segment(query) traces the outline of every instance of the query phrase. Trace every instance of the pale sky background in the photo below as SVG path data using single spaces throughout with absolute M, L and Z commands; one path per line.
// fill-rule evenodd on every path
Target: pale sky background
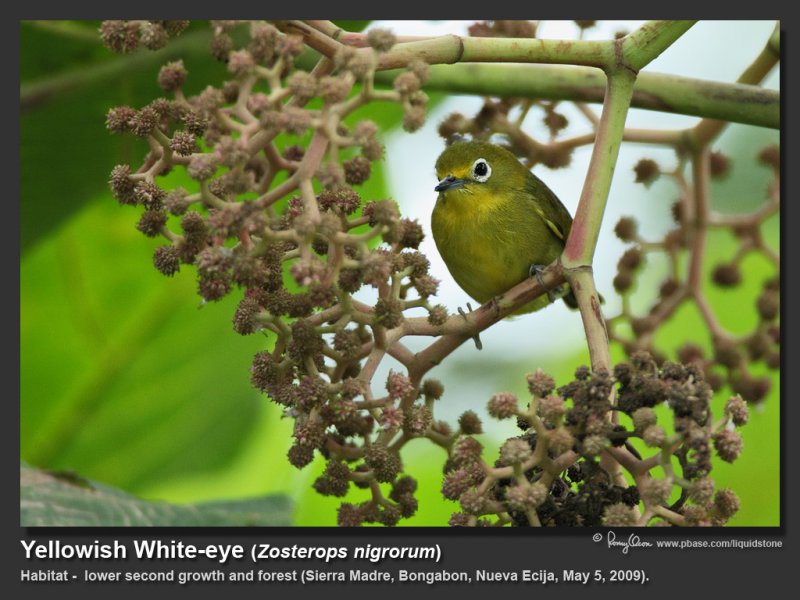
M 459 402 L 445 402 L 437 410 L 437 417 L 451 421 L 469 407 L 483 414 L 490 395 L 499 391 L 497 381 L 471 375 L 469 365 L 487 359 L 497 362 L 527 358 L 529 367 L 519 373 L 519 381 L 524 383 L 524 375 L 537 367 L 540 360 L 552 361 L 571 354 L 584 342 L 580 317 L 558 302 L 542 311 L 499 323 L 481 334 L 484 350 L 479 353 L 472 342 L 463 345 L 430 375 L 446 382 L 445 399 L 457 397 Z M 482 104 L 481 97 L 451 97 L 429 113 L 425 126 L 411 136 L 400 129 L 384 138 L 387 148 L 386 166 L 391 195 L 399 203 L 404 216 L 418 219 L 427 234 L 421 249 L 432 262 L 431 274 L 441 280 L 439 296 L 432 301 L 444 303 L 451 311 L 472 301 L 452 279 L 437 251 L 430 232 L 430 215 L 436 199 L 434 164 L 445 144 L 435 131 L 442 120 L 454 110 L 472 117 Z M 727 82 L 733 82 L 763 47 L 774 28 L 774 21 L 712 21 L 698 23 L 675 44 L 649 65 L 645 70 Z M 616 314 L 619 304 L 612 285 L 618 258 L 627 246 L 613 235 L 613 227 L 622 215 L 636 215 L 644 237 L 663 233 L 665 219 L 669 219 L 669 203 L 642 209 L 641 203 L 647 201 L 648 193 L 642 186 L 634 183 L 633 166 L 644 156 L 655 159 L 669 169 L 675 164 L 674 152 L 661 147 L 624 144 L 620 152 L 594 265 L 598 289 L 607 299 L 604 309 L 606 316 Z M 574 215 L 592 148 L 588 146 L 575 150 L 570 167 L 554 170 L 538 165 L 533 171 L 545 181 Z M 464 34 L 471 21 L 377 21 L 371 27 L 388 28 L 397 34 L 438 35 L 449 33 Z M 634 109 L 628 115 L 627 126 L 671 129 L 692 126 L 698 118 Z M 630 31 L 643 21 L 603 21 L 585 33 L 585 39 L 609 39 L 619 30 Z M 571 21 L 544 21 L 538 31 L 542 38 L 575 38 L 579 28 Z M 561 107 L 571 123 L 563 133 L 569 136 L 589 131 L 588 121 L 565 102 Z M 539 113 L 532 111 L 527 120 L 529 131 L 541 139 L 547 139 Z M 416 351 L 427 345 L 430 339 L 406 339 L 407 346 Z M 398 369 L 399 365 L 385 361 L 374 382 L 381 382 L 390 368 Z M 779 75 L 777 69 L 767 80 L 766 87 L 779 88 Z M 655 261 L 650 261 L 648 268 L 657 268 Z M 598 114 L 602 106 L 592 105 Z

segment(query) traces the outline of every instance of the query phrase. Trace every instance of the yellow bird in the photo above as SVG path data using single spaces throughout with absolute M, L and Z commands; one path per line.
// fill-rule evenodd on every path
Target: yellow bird
M 439 181 L 435 188 L 439 194 L 432 216 L 432 233 L 438 250 L 454 279 L 468 295 L 483 304 L 531 276 L 535 276 L 561 254 L 572 223 L 571 215 L 547 185 L 522 165 L 512 153 L 499 145 L 478 141 L 456 141 L 449 145 L 437 159 L 436 172 Z M 544 295 L 520 308 L 515 315 L 540 310 L 556 297 Z M 574 297 L 566 285 L 558 291 L 571 308 L 578 307 Z

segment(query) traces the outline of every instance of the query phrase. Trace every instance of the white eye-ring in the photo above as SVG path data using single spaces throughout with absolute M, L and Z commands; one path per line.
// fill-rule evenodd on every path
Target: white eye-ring
M 479 158 L 473 163 L 472 170 L 472 174 L 475 180 L 482 183 L 487 181 L 490 177 L 492 173 L 492 170 L 487 160 L 483 158 Z

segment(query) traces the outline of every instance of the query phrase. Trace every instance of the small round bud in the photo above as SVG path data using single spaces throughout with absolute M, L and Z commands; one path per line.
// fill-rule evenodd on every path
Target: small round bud
M 374 307 L 375 322 L 387 329 L 392 329 L 399 326 L 404 320 L 402 312 L 402 302 L 391 298 L 380 298 Z
M 341 76 L 327 76 L 320 79 L 318 90 L 319 96 L 328 103 L 337 103 L 346 99 L 352 87 L 353 83 L 352 78 L 349 79 Z
M 502 446 L 500 450 L 500 459 L 504 465 L 508 465 L 519 464 L 523 463 L 531 457 L 532 453 L 531 447 L 525 440 L 519 439 L 508 439 Z
M 344 161 L 343 166 L 344 167 L 345 181 L 351 185 L 358 185 L 363 183 L 370 177 L 371 167 L 370 161 L 361 156 L 357 156 L 352 159 Z
M 427 398 L 431 400 L 437 400 L 441 398 L 444 392 L 444 386 L 438 379 L 426 379 L 422 385 L 422 392 L 425 396 Z
M 714 446 L 719 457 L 726 462 L 731 463 L 735 461 L 741 453 L 743 447 L 743 443 L 741 437 L 736 431 L 725 429 L 713 435 Z
M 432 414 L 428 406 L 414 405 L 406 412 L 403 427 L 404 433 L 408 436 L 415 437 L 424 435 L 429 426 L 432 424 Z
M 740 505 L 739 499 L 733 491 L 728 489 L 724 489 L 717 492 L 714 499 L 714 507 L 721 516 L 726 520 L 735 515 L 739 511 Z
M 761 318 L 765 321 L 769 321 L 773 320 L 779 315 L 780 309 L 780 298 L 778 292 L 771 290 L 765 290 L 757 299 L 756 307 Z
M 339 527 L 356 527 L 361 526 L 364 521 L 364 513 L 360 508 L 350 503 L 342 503 L 337 510 L 337 523 Z
M 189 156 L 198 150 L 197 142 L 194 135 L 186 131 L 176 131 L 171 139 L 170 144 L 171 149 L 177 154 L 183 156 Z
M 604 509 L 602 522 L 604 526 L 611 527 L 629 527 L 637 525 L 638 519 L 635 508 L 621 502 L 608 506 Z
M 289 34 L 278 39 L 276 45 L 276 51 L 286 60 L 290 61 L 299 56 L 305 48 L 303 36 L 295 34 Z
M 482 513 L 486 505 L 486 497 L 473 488 L 473 489 L 468 490 L 461 495 L 459 499 L 462 509 L 469 514 L 478 515 Z
M 427 298 L 431 296 L 436 295 L 438 291 L 439 282 L 440 281 L 430 276 L 426 275 L 414 279 L 413 283 L 414 287 L 422 298 Z
M 714 481 L 707 477 L 703 477 L 694 481 L 689 491 L 689 497 L 695 502 L 699 504 L 705 504 L 710 501 L 713 494 L 715 486 Z
M 387 376 L 386 388 L 390 396 L 394 399 L 401 399 L 414 393 L 415 391 L 414 385 L 408 377 L 390 370 L 388 377 Z
M 651 407 L 642 407 L 634 411 L 632 417 L 634 428 L 636 432 L 643 432 L 651 426 L 655 425 L 657 421 L 657 416 Z
M 531 394 L 540 398 L 544 397 L 551 393 L 555 387 L 555 380 L 549 375 L 545 373 L 539 368 L 535 372 L 526 376 L 529 390 Z
M 482 446 L 475 438 L 467 436 L 461 436 L 455 443 L 452 450 L 452 457 L 455 463 L 459 465 L 463 465 L 477 462 L 480 458 Z
M 672 483 L 665 479 L 650 479 L 639 485 L 639 490 L 641 498 L 647 505 L 664 505 L 668 500 L 672 490 Z
M 122 133 L 130 130 L 129 123 L 137 111 L 129 106 L 120 106 L 109 109 L 106 118 L 106 126 L 109 131 L 113 133 Z
M 134 193 L 136 182 L 131 176 L 130 167 L 127 165 L 117 165 L 112 170 L 109 181 L 110 186 L 113 196 L 122 204 L 136 204 L 137 200 Z
M 251 53 L 247 50 L 237 50 L 229 53 L 228 58 L 228 71 L 236 76 L 243 76 L 252 72 L 255 66 L 255 61 Z
M 566 406 L 562 397 L 554 395 L 548 395 L 540 400 L 538 408 L 539 415 L 551 424 L 557 424 L 566 411 Z
M 109 49 L 118 53 L 127 53 L 136 49 L 139 45 L 139 24 L 133 21 L 115 20 L 107 20 L 102 22 L 100 29 L 100 34 L 104 45 Z
M 749 419 L 749 411 L 747 405 L 738 393 L 736 396 L 732 396 L 726 403 L 724 411 L 730 416 L 733 423 L 737 426 L 745 425 Z
M 491 398 L 488 404 L 488 411 L 491 416 L 497 419 L 505 419 L 510 418 L 516 415 L 518 411 L 518 401 L 517 396 L 512 393 L 505 392 L 496 394 Z
M 136 227 L 141 232 L 146 236 L 151 238 L 155 237 L 161 233 L 161 229 L 167 222 L 167 214 L 160 210 L 147 210 L 142 215 Z
M 131 132 L 138 137 L 144 137 L 151 133 L 158 125 L 159 116 L 155 109 L 149 106 L 143 108 L 134 115 L 129 122 Z
M 465 527 L 469 526 L 470 522 L 470 517 L 466 514 L 461 512 L 453 513 L 448 521 L 448 525 L 452 527 Z
M 637 222 L 632 217 L 622 217 L 616 225 L 614 231 L 618 238 L 623 241 L 628 242 L 634 241 L 637 235 Z
M 297 71 L 287 80 L 287 86 L 299 103 L 305 103 L 315 96 L 317 92 L 317 79 L 312 75 L 303 71 Z
M 188 28 L 190 24 L 190 20 L 164 20 L 160 22 L 170 36 L 175 36 L 179 35 Z
M 413 105 L 407 108 L 403 116 L 403 129 L 411 134 L 421 128 L 424 124 L 426 116 L 426 111 L 423 106 Z
M 372 470 L 377 481 L 385 483 L 393 481 L 401 469 L 402 465 L 397 454 L 391 451 L 384 445 L 375 443 L 367 447 L 365 454 L 365 462 Z
M 483 433 L 482 424 L 477 414 L 473 411 L 469 410 L 464 412 L 459 418 L 458 422 L 461 429 L 461 432 L 467 435 L 474 435 Z
M 260 63 L 268 63 L 273 59 L 276 49 L 279 32 L 274 26 L 264 23 L 251 23 L 250 34 L 251 40 L 248 49 L 251 53 L 256 61 Z
M 781 365 L 781 356 L 780 351 L 776 350 L 769 352 L 765 358 L 765 362 L 768 368 L 774 370 L 780 369 Z
M 171 277 L 180 270 L 180 262 L 178 252 L 174 246 L 169 245 L 156 248 L 153 258 L 153 263 L 157 270 L 166 276 Z
M 722 287 L 734 287 L 740 284 L 742 278 L 741 271 L 738 265 L 734 263 L 729 263 L 727 264 L 720 264 L 715 267 L 712 274 L 713 281 L 718 285 Z
M 204 116 L 197 112 L 190 110 L 185 112 L 184 112 L 181 118 L 185 128 L 188 132 L 196 136 L 202 136 L 208 127 L 208 121 Z
M 505 491 L 506 501 L 511 509 L 517 511 L 526 511 L 530 509 L 534 509 L 544 503 L 547 498 L 548 492 L 546 488 L 543 484 L 537 482 L 530 485 L 522 485 L 508 486 Z
M 657 163 L 650 159 L 642 159 L 635 165 L 634 170 L 636 174 L 635 183 L 641 183 L 648 187 L 660 176 L 660 169 Z
M 289 463 L 298 469 L 301 469 L 311 463 L 314 457 L 314 450 L 310 447 L 296 444 L 289 448 L 288 455 Z
M 566 427 L 559 427 L 547 432 L 547 437 L 550 449 L 557 454 L 561 454 L 573 448 L 575 444 L 575 438 Z
M 398 243 L 403 248 L 417 249 L 425 237 L 422 227 L 417 220 L 406 219 L 402 219 L 399 224 L 399 238 Z M 432 295 L 435 291 L 433 292 L 426 295 Z
M 448 473 L 444 478 L 441 490 L 443 497 L 450 500 L 456 500 L 467 490 L 478 483 L 470 470 L 466 469 L 458 469 Z
M 635 270 L 641 266 L 643 261 L 643 253 L 637 248 L 630 248 L 625 251 L 618 261 L 618 269 L 631 271 Z
M 185 82 L 188 73 L 184 65 L 182 60 L 172 62 L 168 63 L 161 68 L 158 75 L 158 83 L 161 88 L 169 92 L 173 92 L 181 88 Z
M 393 406 L 387 406 L 382 409 L 379 421 L 381 428 L 385 430 L 400 428 L 405 420 L 405 416 L 403 411 Z
M 199 154 L 191 158 L 187 167 L 187 172 L 192 179 L 199 181 L 205 181 L 211 178 L 217 170 L 217 161 L 212 155 L 204 154 Z
M 610 445 L 610 441 L 605 436 L 599 435 L 587 435 L 584 439 L 581 446 L 582 455 L 591 456 L 598 456 Z
M 234 43 L 231 37 L 226 33 L 222 32 L 214 35 L 209 44 L 209 53 L 217 60 L 223 62 L 227 62 L 229 54 L 234 48 Z
M 613 285 L 615 290 L 619 293 L 623 293 L 631 289 L 633 284 L 634 280 L 633 276 L 631 272 L 627 270 L 623 270 L 616 274 L 613 280 Z
M 167 194 L 158 185 L 151 181 L 141 181 L 135 185 L 133 194 L 137 203 L 142 205 L 149 209 L 160 209 L 163 204 L 163 200 Z
M 401 95 L 408 95 L 417 91 L 421 88 L 421 81 L 413 72 L 407 71 L 398 75 L 393 82 L 394 89 Z
M 720 152 L 712 152 L 709 156 L 710 177 L 719 179 L 724 178 L 730 172 L 730 158 L 729 158 Z
M 397 39 L 394 33 L 386 29 L 377 28 L 370 30 L 367 34 L 367 43 L 374 49 L 379 52 L 387 52 L 396 44 Z
M 447 309 L 444 305 L 439 304 L 432 307 L 430 311 L 427 319 L 430 324 L 436 326 L 443 325 L 446 321 L 449 315 Z

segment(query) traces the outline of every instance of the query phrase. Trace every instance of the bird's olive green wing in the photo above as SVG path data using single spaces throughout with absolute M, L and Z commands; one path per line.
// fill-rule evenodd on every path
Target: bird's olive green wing
M 533 209 L 545 222 L 554 235 L 564 244 L 571 228 L 572 218 L 569 212 L 557 197 L 546 184 L 530 172 L 526 178 L 524 191 L 537 201 L 533 203 Z

